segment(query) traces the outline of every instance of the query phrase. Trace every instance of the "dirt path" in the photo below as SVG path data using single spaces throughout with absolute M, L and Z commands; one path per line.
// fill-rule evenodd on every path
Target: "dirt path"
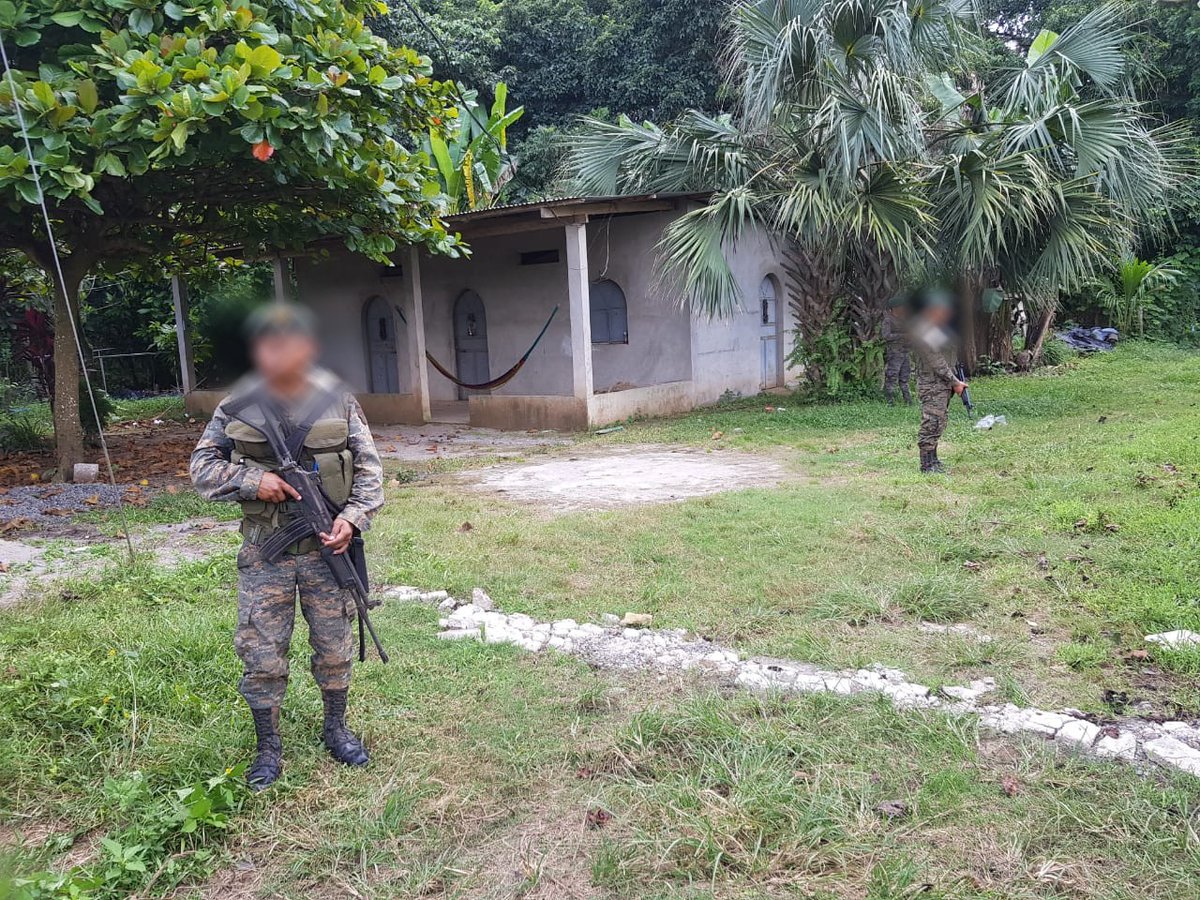
M 0 608 L 18 603 L 34 587 L 42 587 L 51 582 L 95 572 L 114 561 L 127 558 L 127 545 L 123 539 L 105 536 L 90 528 L 80 527 L 68 538 L 66 532 L 51 540 L 39 535 L 31 535 L 19 540 L 0 540 Z M 150 555 L 157 566 L 172 567 L 188 562 L 206 558 L 216 552 L 237 528 L 237 522 L 203 518 L 182 523 L 153 525 L 135 531 L 133 535 L 134 552 L 140 557 Z

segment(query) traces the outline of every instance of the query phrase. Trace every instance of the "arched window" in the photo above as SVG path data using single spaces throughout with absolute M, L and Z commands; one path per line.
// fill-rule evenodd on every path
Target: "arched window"
M 590 285 L 590 295 L 592 344 L 628 344 L 628 330 L 627 305 L 624 291 L 612 280 L 601 280 Z

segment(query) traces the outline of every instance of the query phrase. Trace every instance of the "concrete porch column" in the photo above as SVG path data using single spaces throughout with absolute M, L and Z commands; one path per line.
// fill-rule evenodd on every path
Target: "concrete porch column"
M 420 267 L 420 250 L 415 247 L 410 247 L 405 261 L 407 281 L 412 304 L 412 315 L 408 330 L 408 353 L 411 369 L 410 383 L 414 394 L 418 397 L 423 421 L 429 422 L 432 416 L 431 412 L 428 371 L 426 359 L 426 340 Z
M 590 318 L 590 287 L 586 219 L 565 225 L 573 378 L 573 392 L 575 399 L 583 401 L 589 411 L 593 390 L 592 340 Z
M 189 323 L 189 303 L 186 283 L 180 275 L 174 275 L 171 280 L 172 294 L 180 368 L 180 382 L 182 393 L 186 396 L 196 389 L 196 379 Z
M 276 253 L 272 261 L 273 267 L 274 298 L 276 302 L 284 303 L 289 300 L 289 289 L 288 262 L 282 254 Z

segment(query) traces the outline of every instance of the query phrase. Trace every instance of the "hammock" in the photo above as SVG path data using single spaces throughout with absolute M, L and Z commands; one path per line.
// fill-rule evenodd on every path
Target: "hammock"
M 427 350 L 426 358 L 439 373 L 456 385 L 466 390 L 481 391 L 487 391 L 497 389 L 507 384 L 518 374 L 539 344 L 559 310 L 557 305 L 551 313 L 547 321 L 529 349 L 517 362 L 514 366 L 505 373 L 497 378 L 482 384 L 471 384 L 463 382 L 443 366 Z

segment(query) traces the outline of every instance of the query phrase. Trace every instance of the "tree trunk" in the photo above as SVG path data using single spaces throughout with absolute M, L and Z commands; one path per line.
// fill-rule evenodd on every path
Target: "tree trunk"
M 857 274 L 857 300 L 853 313 L 852 332 L 859 346 L 879 338 L 880 326 L 889 302 L 896 294 L 898 287 L 898 276 L 893 257 L 869 238 L 863 242 L 862 255 Z
M 1030 364 L 1032 368 L 1040 364 L 1044 343 L 1053 326 L 1057 310 L 1057 304 L 1051 300 L 1047 306 L 1038 316 L 1030 331 L 1026 346 L 1030 356 Z
M 818 246 L 805 245 L 789 240 L 783 248 L 783 266 L 787 276 L 789 304 L 797 329 L 796 342 L 803 357 L 805 376 L 810 385 L 816 386 L 824 384 L 825 375 L 809 351 L 832 324 L 838 295 L 842 282 L 840 261 L 833 253 Z
M 53 408 L 57 468 L 55 481 L 72 480 L 75 464 L 84 461 L 83 431 L 80 416 L 80 396 L 81 366 L 71 321 L 71 309 L 78 310 L 79 286 L 83 278 L 71 265 L 64 268 L 67 295 L 62 294 L 62 286 L 54 273 L 46 272 L 54 288 L 54 352 L 55 370 Z

